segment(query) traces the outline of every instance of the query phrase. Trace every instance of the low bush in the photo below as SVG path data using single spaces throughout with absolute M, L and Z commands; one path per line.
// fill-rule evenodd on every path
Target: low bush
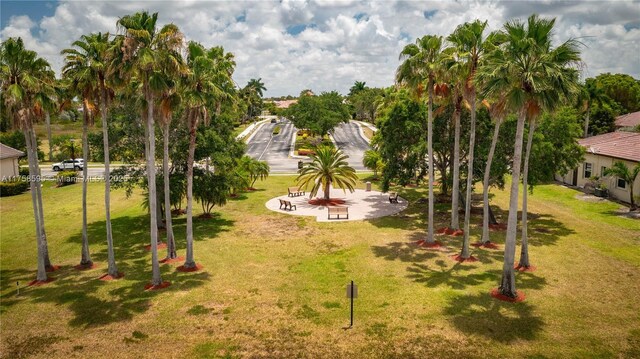
M 303 156 L 312 155 L 316 152 L 310 149 L 308 149 L 302 148 L 298 150 L 298 155 Z
M 56 178 L 58 187 L 69 185 L 76 183 L 77 177 L 78 177 L 77 172 L 73 171 L 61 171 L 56 174 Z
M 27 167 L 19 167 L 19 175 L 24 176 L 28 176 L 29 174 L 29 168 Z
M 274 130 L 273 131 L 273 135 L 277 135 L 279 134 L 281 130 L 280 126 L 275 126 Z
M 13 180 L 0 181 L 0 197 L 5 197 L 17 195 L 22 193 L 26 191 L 29 187 L 29 182 L 18 179 Z

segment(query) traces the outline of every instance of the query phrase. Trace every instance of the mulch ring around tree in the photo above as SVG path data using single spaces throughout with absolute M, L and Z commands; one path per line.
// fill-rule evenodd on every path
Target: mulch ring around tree
M 329 200 L 319 198 L 315 198 L 308 201 L 309 204 L 319 206 L 336 206 L 345 204 L 345 200 L 343 199 L 333 198 L 327 199 Z
M 79 264 L 74 266 L 73 268 L 77 270 L 82 271 L 94 269 L 98 267 L 98 265 L 94 263 L 90 263 L 92 264 Z
M 506 296 L 501 293 L 500 292 L 498 288 L 495 288 L 491 290 L 490 294 L 492 297 L 502 301 L 510 302 L 514 303 L 521 302 L 525 300 L 525 296 L 523 292 L 519 291 L 516 291 L 516 297 L 514 298 L 507 296 Z
M 171 285 L 171 282 L 167 281 L 163 281 L 162 283 L 158 285 L 154 285 L 150 283 L 146 284 L 144 288 L 146 289 L 144 290 L 158 290 L 166 288 Z
M 428 249 L 434 249 L 438 250 L 443 249 L 444 245 L 440 242 L 439 241 L 435 241 L 431 243 L 429 243 L 425 240 L 419 240 L 415 242 L 414 243 L 420 247 Z
M 98 278 L 103 281 L 107 281 L 116 280 L 124 277 L 124 273 L 120 272 L 117 272 L 119 273 L 115 276 L 113 276 L 109 274 L 105 274 L 100 277 Z
M 469 256 L 468 258 L 463 258 L 460 254 L 456 254 L 454 255 L 450 255 L 449 258 L 461 263 L 469 262 L 469 263 L 473 262 L 477 262 L 478 260 L 477 258 L 473 256 Z
M 165 258 L 159 261 L 160 263 L 167 264 L 172 263 L 181 262 L 185 260 L 185 258 L 181 256 L 179 256 L 175 258 Z
M 460 229 L 453 229 L 449 227 L 443 227 L 445 228 L 441 228 L 436 231 L 436 234 L 441 235 L 460 236 L 464 235 L 464 231 Z
M 516 271 L 525 272 L 532 272 L 536 271 L 537 267 L 531 265 L 527 267 L 518 265 L 517 264 L 513 267 Z
M 157 244 L 157 249 L 166 249 L 167 245 L 165 244 L 167 243 L 161 242 Z M 145 250 L 150 251 L 151 249 L 151 244 L 149 244 L 144 246 Z
M 52 265 L 45 268 L 46 272 L 50 273 L 58 270 L 62 267 L 58 265 Z
M 30 282 L 29 282 L 27 286 L 41 286 L 49 283 L 54 281 L 56 279 L 52 277 L 48 277 L 47 280 L 44 281 L 34 280 Z
M 472 243 L 471 245 L 477 248 L 481 248 L 497 250 L 500 249 L 498 245 L 492 242 L 485 242 L 487 243 L 481 242 L 474 242 L 476 243 Z
M 186 267 L 183 265 L 176 268 L 177 271 L 182 272 L 195 272 L 200 270 L 204 267 L 202 265 L 198 264 L 197 264 L 193 267 Z

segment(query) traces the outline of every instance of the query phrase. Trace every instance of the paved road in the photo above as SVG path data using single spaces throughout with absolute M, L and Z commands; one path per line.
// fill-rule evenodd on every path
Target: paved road
M 40 166 L 41 175 L 47 178 L 51 177 L 55 177 L 58 172 L 52 170 L 52 166 L 49 164 Z M 90 166 L 88 169 L 88 177 L 104 177 L 104 167 L 94 167 Z M 113 170 L 120 167 L 122 165 L 111 165 L 110 169 Z M 79 171 L 80 175 L 83 171 Z
M 348 161 L 349 165 L 358 171 L 365 171 L 367 170 L 362 163 L 364 152 L 370 148 L 369 144 L 364 140 L 360 134 L 359 126 L 353 122 L 342 123 L 334 128 L 333 137 L 336 143 L 337 147 L 341 149 L 345 154 L 349 156 Z
M 271 168 L 271 172 L 292 173 L 297 171 L 297 167 L 298 159 L 289 158 L 289 154 L 292 142 L 296 129 L 290 121 L 284 121 L 279 123 L 266 123 L 256 130 L 256 132 L 248 143 L 247 154 L 253 158 L 267 162 Z M 273 131 L 276 125 L 280 126 L 282 131 L 277 135 L 272 135 Z

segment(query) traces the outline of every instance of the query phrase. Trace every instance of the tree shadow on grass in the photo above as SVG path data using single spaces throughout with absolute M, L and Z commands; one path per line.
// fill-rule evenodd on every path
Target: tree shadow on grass
M 416 245 L 402 242 L 393 242 L 382 246 L 372 246 L 372 251 L 377 257 L 381 257 L 387 260 L 399 260 L 403 262 L 422 262 L 439 256 L 435 253 L 422 249 Z
M 111 222 L 116 263 L 139 258 L 149 252 L 144 248 L 150 243 L 149 222 L 148 214 L 138 216 L 127 216 L 114 218 Z M 215 212 L 211 218 L 200 218 L 195 215 L 193 219 L 194 229 L 194 241 L 199 242 L 217 237 L 220 233 L 229 231 L 236 221 L 224 218 Z M 177 250 L 184 250 L 186 246 L 186 217 L 173 218 L 173 229 Z M 97 221 L 89 224 L 87 230 L 91 248 L 91 243 L 97 241 L 106 242 L 106 221 Z M 107 260 L 107 248 L 103 247 L 101 251 L 91 252 L 92 260 L 96 262 L 103 262 Z M 81 232 L 68 238 L 69 242 L 81 244 L 82 240 Z M 166 242 L 166 230 L 158 231 L 158 240 L 161 244 Z M 159 248 L 158 253 L 159 258 L 163 258 L 165 250 Z
M 461 296 L 450 298 L 448 304 L 442 312 L 450 318 L 450 322 L 459 330 L 466 334 L 472 334 L 482 336 L 492 340 L 507 344 L 519 340 L 535 340 L 543 328 L 545 324 L 542 318 L 534 313 L 535 307 L 525 301 L 520 303 L 512 303 L 500 301 L 491 297 L 489 293 L 479 293 L 481 294 Z

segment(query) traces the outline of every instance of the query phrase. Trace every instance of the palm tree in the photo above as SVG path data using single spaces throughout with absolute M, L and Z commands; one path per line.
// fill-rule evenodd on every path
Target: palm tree
M 156 212 L 157 212 L 155 151 L 155 138 L 154 115 L 156 95 L 164 86 L 162 79 L 162 71 L 172 67 L 176 69 L 179 65 L 179 51 L 182 46 L 183 37 L 177 26 L 169 23 L 160 29 L 156 27 L 158 13 L 139 12 L 132 15 L 124 16 L 117 21 L 118 27 L 124 31 L 124 54 L 123 58 L 126 66 L 131 69 L 131 75 L 136 76 L 142 85 L 142 91 L 144 95 L 147 109 L 146 123 L 148 148 L 147 159 L 147 180 L 149 191 L 150 227 L 152 262 L 152 275 L 151 286 L 156 287 L 163 284 L 160 272 L 157 250 L 157 243 L 158 233 Z
M 253 93 L 257 94 L 259 97 L 263 97 L 263 91 L 267 90 L 264 84 L 261 80 L 261 78 L 257 78 L 259 79 L 250 79 L 246 87 L 251 89 Z
M 630 189 L 630 210 L 633 211 L 639 208 L 634 201 L 634 195 L 633 190 L 636 179 L 640 173 L 640 163 L 636 165 L 633 169 L 629 169 L 624 163 L 620 161 L 616 161 L 611 168 L 606 169 L 603 174 L 605 176 L 615 176 L 625 181 Z
M 499 135 L 499 131 L 504 118 L 505 103 L 503 98 L 488 106 L 490 115 L 494 122 L 494 128 L 490 147 L 485 168 L 483 180 L 483 230 L 481 240 L 481 244 L 486 246 L 490 243 L 489 226 L 490 211 L 489 202 L 489 191 L 491 168 Z
M 415 44 L 410 44 L 405 46 L 400 54 L 400 58 L 403 62 L 396 71 L 396 82 L 407 85 L 421 97 L 426 82 L 428 93 L 428 127 L 427 131 L 429 174 L 429 178 L 428 231 L 426 243 L 431 244 L 435 243 L 434 234 L 434 195 L 433 191 L 434 173 L 433 165 L 434 161 L 432 140 L 433 136 L 433 113 L 434 87 L 437 76 L 441 70 L 442 44 L 442 36 L 427 35 L 417 39 Z
M 376 150 L 368 150 L 364 152 L 363 161 L 363 165 L 367 168 L 373 170 L 375 179 L 377 177 L 379 171 L 382 171 L 384 164 L 380 153 Z
M 527 118 L 544 110 L 552 110 L 565 97 L 577 89 L 577 81 L 576 70 L 570 67 L 580 61 L 577 41 L 570 39 L 554 49 L 551 44 L 552 32 L 555 20 L 541 19 L 536 15 L 531 15 L 525 24 L 520 19 L 508 22 L 498 36 L 503 38 L 501 45 L 489 54 L 486 66 L 480 69 L 477 82 L 484 84 L 483 94 L 485 98 L 494 98 L 505 96 L 507 108 L 517 111 L 518 117 L 514 148 L 509 210 L 502 277 L 499 288 L 500 294 L 513 298 L 517 297 L 515 282 L 514 263 L 516 241 L 518 200 L 524 127 Z
M 347 160 L 348 156 L 336 148 L 327 146 L 320 146 L 316 151 L 315 155 L 310 155 L 311 162 L 304 165 L 299 174 L 296 180 L 299 186 L 305 188 L 311 184 L 310 194 L 310 198 L 315 197 L 322 186 L 325 200 L 330 200 L 330 188 L 332 185 L 344 190 L 348 189 L 352 193 L 356 185 L 357 177 L 355 170 L 349 166 Z
M 49 259 L 44 220 L 41 186 L 39 181 L 40 175 L 37 153 L 37 143 L 33 123 L 39 119 L 43 113 L 43 109 L 51 102 L 50 98 L 54 95 L 53 83 L 54 79 L 54 74 L 47 61 L 39 57 L 36 52 L 26 49 L 21 38 L 9 38 L 2 43 L 0 50 L 0 86 L 4 102 L 4 107 L 13 119 L 14 126 L 21 129 L 25 138 L 30 177 L 37 180 L 30 181 L 30 185 L 36 232 L 36 237 L 38 253 L 36 281 L 47 282 L 47 270 L 53 269 Z
M 181 99 L 176 90 L 175 84 L 171 81 L 166 81 L 170 83 L 160 94 L 160 121 L 162 126 L 163 138 L 163 179 L 164 201 L 165 216 L 166 222 L 167 259 L 173 259 L 177 258 L 177 254 L 176 249 L 172 223 L 171 206 L 170 176 L 169 159 L 169 135 L 173 112 L 180 103 Z
M 108 265 L 107 274 L 113 278 L 119 278 L 122 274 L 118 270 L 115 258 L 110 212 L 110 193 L 111 185 L 108 128 L 108 99 L 110 91 L 107 84 L 108 71 L 110 71 L 109 58 L 111 44 L 108 33 L 93 33 L 89 35 L 84 35 L 72 44 L 74 48 L 66 49 L 61 52 L 65 56 L 66 62 L 63 72 L 68 71 L 71 78 L 78 82 L 79 90 L 84 91 L 83 95 L 88 99 L 94 95 L 90 92 L 96 92 L 100 100 L 100 114 L 102 125 L 104 159 L 105 201 L 105 214 L 107 245 L 107 257 Z
M 83 131 L 82 135 L 83 151 L 83 159 L 85 164 L 88 163 L 88 126 L 93 125 L 94 111 L 94 106 L 92 101 L 95 96 L 96 80 L 96 75 L 95 70 L 92 66 L 94 57 L 92 54 L 93 49 L 91 43 L 95 41 L 99 34 L 93 34 L 88 36 L 84 35 L 72 45 L 78 49 L 65 49 L 60 53 L 65 56 L 65 64 L 62 69 L 62 76 L 68 83 L 67 88 L 73 93 L 79 95 L 82 103 L 83 115 Z M 87 188 L 88 166 L 84 165 L 83 170 L 82 207 L 82 245 L 80 267 L 84 268 L 88 268 L 92 267 L 93 263 L 90 256 L 87 228 Z
M 267 178 L 269 174 L 270 168 L 266 161 L 259 161 L 254 159 L 249 156 L 245 155 L 240 159 L 239 164 L 239 171 L 245 174 L 248 178 L 247 185 L 252 188 L 254 187 L 255 183 L 258 179 L 263 180 Z
M 185 117 L 189 131 L 189 151 L 187 163 L 187 216 L 186 233 L 187 245 L 186 258 L 183 267 L 190 270 L 198 268 L 193 254 L 193 164 L 195 155 L 196 133 L 199 121 L 209 121 L 209 107 L 227 96 L 225 92 L 228 87 L 223 86 L 230 82 L 232 71 L 227 66 L 229 62 L 215 61 L 219 58 L 217 48 L 206 50 L 200 43 L 190 42 L 187 48 L 187 59 L 188 73 L 183 82 L 183 97 L 185 105 Z M 224 64 L 225 70 L 219 69 Z
M 602 87 L 598 85 L 598 84 L 595 78 L 590 78 L 585 81 L 584 87 L 583 85 L 578 96 L 578 101 L 579 105 L 583 110 L 585 114 L 584 127 L 584 137 L 588 137 L 588 131 L 590 119 L 590 113 L 593 105 L 595 104 L 602 105 L 611 101 Z
M 463 94 L 470 107 L 470 133 L 468 157 L 466 192 L 465 205 L 464 238 L 460 258 L 465 259 L 470 258 L 469 244 L 471 197 L 473 186 L 473 169 L 475 142 L 476 112 L 476 88 L 474 82 L 475 77 L 485 52 L 485 42 L 484 31 L 487 25 L 486 21 L 475 20 L 476 21 L 458 26 L 454 32 L 446 39 L 454 45 L 457 58 L 464 64 L 465 84 L 463 88 Z
M 443 52 L 444 58 L 444 65 L 447 70 L 446 74 L 448 79 L 449 84 L 447 85 L 448 89 L 444 91 L 448 96 L 453 106 L 454 110 L 452 116 L 454 124 L 454 139 L 452 179 L 451 222 L 449 227 L 453 230 L 459 230 L 459 200 L 460 188 L 459 184 L 460 176 L 460 135 L 461 129 L 460 120 L 464 98 L 463 95 L 466 77 L 466 67 L 464 62 L 460 61 L 455 47 L 449 47 Z
M 366 82 L 362 81 L 355 81 L 354 85 L 351 87 L 349 92 L 349 96 L 351 96 L 361 91 L 366 89 Z

